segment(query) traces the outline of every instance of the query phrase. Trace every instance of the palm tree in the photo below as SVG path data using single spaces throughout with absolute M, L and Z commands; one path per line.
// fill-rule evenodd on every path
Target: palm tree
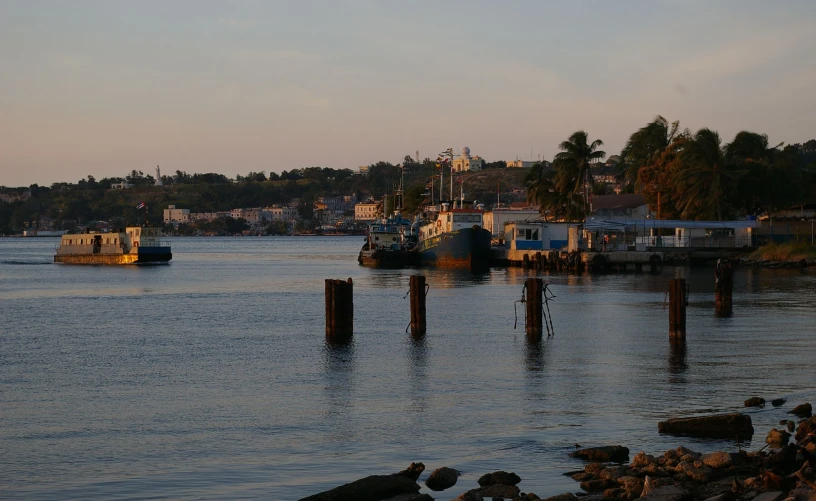
M 677 179 L 681 190 L 678 202 L 683 218 L 722 219 L 727 184 L 734 179 L 734 170 L 726 163 L 725 152 L 718 133 L 707 128 L 702 128 L 690 140 L 685 143 L 679 155 L 681 166 Z
M 678 135 L 679 121 L 669 123 L 664 117 L 657 115 L 653 121 L 647 124 L 631 135 L 621 153 L 625 167 L 624 176 L 630 183 L 637 184 L 638 173 L 642 168 L 653 165 Z
M 563 193 L 582 193 L 584 214 L 587 215 L 588 195 L 588 187 L 591 186 L 590 171 L 592 164 L 599 160 L 603 159 L 606 153 L 596 149 L 604 144 L 599 138 L 588 144 L 588 135 L 583 129 L 573 133 L 567 141 L 562 142 L 559 146 L 560 152 L 555 157 L 556 177 L 555 175 L 556 190 Z
M 532 168 L 525 178 L 524 184 L 527 192 L 527 202 L 538 205 L 542 213 L 551 208 L 551 203 L 553 199 L 552 195 L 555 190 L 554 175 L 554 171 L 545 167 L 543 163 L 537 163 Z

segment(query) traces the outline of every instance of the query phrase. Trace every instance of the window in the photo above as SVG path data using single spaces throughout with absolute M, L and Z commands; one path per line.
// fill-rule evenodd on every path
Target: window
M 518 228 L 516 233 L 517 237 L 522 237 L 522 240 L 525 234 L 525 230 L 520 228 Z

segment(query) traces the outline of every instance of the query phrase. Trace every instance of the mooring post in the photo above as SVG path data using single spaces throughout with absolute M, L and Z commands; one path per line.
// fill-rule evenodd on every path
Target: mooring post
M 715 315 L 718 317 L 728 317 L 732 315 L 732 300 L 733 278 L 733 269 L 731 265 L 727 263 L 723 263 L 718 259 L 715 271 Z
M 543 292 L 543 279 L 539 278 L 528 278 L 526 281 L 526 332 L 528 340 L 533 341 L 537 341 L 541 339 L 542 335 L 542 323 L 543 311 L 542 306 Z
M 413 337 L 417 337 L 424 336 L 426 332 L 426 277 L 419 275 L 412 275 L 410 278 L 410 302 L 411 324 L 411 332 Z
M 669 283 L 669 329 L 670 339 L 685 338 L 686 334 L 686 279 L 671 279 Z
M 353 282 L 350 277 L 347 281 L 327 279 L 325 281 L 326 321 L 326 333 L 327 337 L 350 337 L 353 333 Z

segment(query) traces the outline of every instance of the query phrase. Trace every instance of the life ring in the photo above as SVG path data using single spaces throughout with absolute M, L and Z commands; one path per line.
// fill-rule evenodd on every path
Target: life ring
M 137 241 L 135 242 L 134 243 L 134 247 L 139 247 L 139 242 Z

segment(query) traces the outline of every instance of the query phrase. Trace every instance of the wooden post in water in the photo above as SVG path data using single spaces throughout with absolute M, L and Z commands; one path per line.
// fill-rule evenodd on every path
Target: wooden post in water
M 526 281 L 526 324 L 526 333 L 528 341 L 539 341 L 542 336 L 542 320 L 543 314 L 542 305 L 543 293 L 542 295 L 543 285 L 543 279 L 539 278 L 528 278 Z
M 669 327 L 670 339 L 684 339 L 686 335 L 686 279 L 671 279 L 669 283 Z
M 718 317 L 730 317 L 732 314 L 732 300 L 733 278 L 733 269 L 731 265 L 727 263 L 724 264 L 718 259 L 715 274 L 715 315 Z
M 353 283 L 351 277 L 347 281 L 327 279 L 325 281 L 326 321 L 326 336 L 332 338 L 340 338 L 353 336 Z
M 419 275 L 412 275 L 410 278 L 410 302 L 411 324 L 411 332 L 413 337 L 420 337 L 426 335 L 426 277 Z

